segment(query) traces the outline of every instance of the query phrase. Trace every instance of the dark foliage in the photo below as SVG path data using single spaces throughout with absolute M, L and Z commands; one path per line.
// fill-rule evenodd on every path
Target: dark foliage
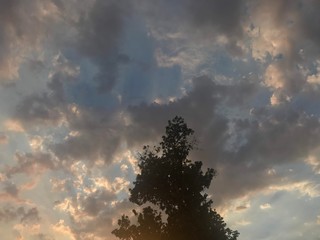
M 138 214 L 135 210 L 133 211 L 137 218 L 136 224 L 132 224 L 127 216 L 123 216 L 118 222 L 119 227 L 112 232 L 117 237 L 122 240 L 194 240 L 198 239 L 205 240 L 236 240 L 239 234 L 237 231 L 233 231 L 228 228 L 222 218 L 216 211 L 211 208 L 212 201 L 204 191 L 205 189 L 209 188 L 211 182 L 216 173 L 214 169 L 209 168 L 206 172 L 202 172 L 202 164 L 200 161 L 192 162 L 187 158 L 190 151 L 194 146 L 194 142 L 192 136 L 194 131 L 188 128 L 182 117 L 175 117 L 166 128 L 166 133 L 162 138 L 160 145 L 152 149 L 146 145 L 143 152 L 139 157 L 139 167 L 141 171 L 137 176 L 134 186 L 130 191 L 130 201 L 139 205 L 147 204 L 151 203 L 159 209 L 158 211 L 148 207 L 143 208 L 142 213 Z

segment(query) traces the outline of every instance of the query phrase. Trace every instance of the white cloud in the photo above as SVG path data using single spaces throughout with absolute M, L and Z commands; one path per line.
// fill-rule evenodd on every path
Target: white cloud
M 260 209 L 264 210 L 272 208 L 270 207 L 272 206 L 268 203 L 267 203 L 260 205 Z
M 247 226 L 252 224 L 253 223 L 247 220 L 242 220 L 235 223 L 238 225 L 243 226 Z
M 295 191 L 299 192 L 302 196 L 307 196 L 313 198 L 319 197 L 320 195 L 320 184 L 310 181 L 301 181 L 299 182 L 291 182 L 283 184 L 273 185 L 272 185 L 268 187 L 268 191 L 273 191 L 271 192 L 278 191 L 286 191 L 291 192 Z

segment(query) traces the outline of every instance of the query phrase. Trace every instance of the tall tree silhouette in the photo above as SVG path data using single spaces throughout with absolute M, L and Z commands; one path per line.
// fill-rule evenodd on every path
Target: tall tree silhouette
M 130 189 L 130 201 L 140 206 L 149 204 L 153 206 L 156 210 L 149 206 L 142 209 L 141 214 L 133 210 L 137 220 L 132 224 L 128 216 L 123 216 L 118 222 L 118 228 L 112 231 L 114 235 L 122 240 L 194 240 L 198 239 L 205 240 L 236 240 L 239 233 L 228 228 L 222 218 L 216 211 L 211 208 L 212 201 L 204 191 L 209 187 L 212 180 L 216 173 L 214 169 L 210 168 L 205 172 L 202 171 L 202 163 L 199 161 L 193 162 L 188 159 L 189 152 L 194 148 L 193 130 L 189 128 L 181 117 L 176 117 L 171 121 L 169 121 L 166 129 L 166 133 L 163 137 L 159 145 L 152 148 L 145 146 L 143 152 L 139 157 L 139 161 L 138 165 L 141 171 L 137 176 L 132 189 Z

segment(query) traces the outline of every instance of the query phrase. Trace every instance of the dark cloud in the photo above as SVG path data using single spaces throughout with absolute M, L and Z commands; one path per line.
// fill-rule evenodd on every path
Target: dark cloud
M 113 155 L 116 153 L 121 142 L 121 135 L 123 124 L 123 120 L 119 114 L 110 112 L 92 110 L 84 108 L 79 108 L 75 107 L 75 110 L 68 113 L 67 118 L 70 131 L 72 131 L 76 134 L 69 136 L 63 141 L 53 144 L 49 146 L 58 158 L 62 160 L 68 160 L 71 162 L 74 160 L 84 160 L 93 163 L 99 160 L 103 160 L 107 163 L 110 163 L 113 159 Z
M 194 80 L 194 88 L 186 96 L 167 104 L 159 104 L 155 103 L 150 105 L 144 104 L 137 106 L 129 107 L 128 111 L 132 124 L 129 126 L 127 139 L 130 145 L 146 141 L 154 140 L 155 135 L 156 136 L 160 137 L 167 122 L 170 119 L 177 115 L 184 117 L 187 122 L 192 126 L 206 126 L 211 120 L 213 116 L 215 108 L 219 101 L 215 93 L 216 85 L 208 78 L 205 77 Z
M 129 211 L 133 208 L 132 204 L 127 201 L 121 201 L 123 202 L 118 202 L 112 207 L 104 207 L 100 210 L 98 215 L 91 219 L 82 221 L 80 220 L 72 219 L 72 223 L 71 226 L 73 235 L 77 239 L 85 238 L 89 238 L 94 235 L 95 236 L 103 238 L 113 238 L 111 232 L 113 229 L 113 220 L 117 219 L 121 215 L 125 213 L 129 214 Z
M 36 235 L 36 239 L 39 240 L 55 240 L 55 238 L 51 236 L 45 234 L 39 233 L 41 234 Z
M 14 197 L 17 197 L 19 192 L 18 188 L 17 187 L 14 183 L 10 182 L 6 182 L 4 187 L 4 191 L 10 195 Z
M 0 220 L 3 221 L 7 222 L 15 220 L 18 216 L 19 215 L 17 209 L 13 209 L 12 207 L 8 207 L 1 209 L 0 214 Z
M 91 171 L 110 171 L 112 177 L 120 167 L 112 173 L 118 153 L 129 150 L 140 150 L 144 144 L 154 144 L 160 140 L 168 120 L 177 115 L 182 116 L 190 127 L 194 129 L 198 140 L 198 149 L 192 152 L 190 159 L 203 161 L 205 167 L 213 167 L 219 170 L 211 189 L 215 206 L 222 206 L 232 200 L 283 182 L 290 184 L 291 179 L 283 172 L 278 172 L 278 168 L 300 163 L 316 150 L 320 142 L 320 131 L 318 102 L 320 89 L 319 45 L 320 37 L 318 10 L 320 6 L 317 0 L 304 1 L 272 0 L 253 1 L 249 0 L 199 0 L 129 1 L 103 0 L 91 1 L 31 0 L 27 2 L 20 0 L 0 1 L 0 37 L 0 81 L 18 78 L 23 62 L 26 72 L 35 72 L 49 75 L 46 90 L 25 96 L 19 95 L 20 100 L 11 119 L 20 122 L 27 136 L 41 135 L 42 146 L 29 153 L 24 149 L 14 155 L 16 162 L 5 168 L 6 179 L 2 183 L 3 199 L 20 200 L 23 187 L 10 182 L 24 174 L 33 177 L 51 169 L 52 176 L 62 179 L 66 176 L 79 177 L 75 182 L 66 177 L 64 181 L 57 181 L 56 186 L 64 199 L 54 203 L 70 216 L 70 229 L 75 239 L 108 238 L 114 219 L 132 207 L 129 202 L 117 200 L 124 195 L 115 185 L 110 188 L 86 188 L 91 176 L 80 176 L 75 166 L 81 161 Z M 37 208 L 5 207 L 0 210 L 0 221 L 5 222 L 19 221 L 24 225 L 38 224 L 40 219 Z M 10 146 L 14 133 L 0 133 L 1 148 Z M 238 75 L 237 68 L 253 69 L 254 73 L 248 79 Z M 311 168 L 318 171 L 319 159 L 310 159 Z M 188 82 L 194 76 L 198 76 L 204 72 L 218 78 L 198 77 Z M 38 240 L 53 239 L 44 234 L 33 235 Z M 211 53 L 227 50 L 225 59 Z M 244 204 L 232 209 L 238 211 L 248 209 Z M 103 95 L 97 97 L 92 85 Z M 46 59 L 58 52 L 62 52 L 51 60 Z M 20 80 L 29 81 L 25 74 Z M 122 66 L 133 63 L 130 69 Z M 163 100 L 150 104 L 156 98 Z M 15 89 L 16 85 L 12 83 L 10 90 Z
M 37 125 L 57 125 L 61 120 L 63 116 L 60 110 L 59 105 L 57 105 L 56 99 L 51 98 L 47 93 L 40 95 L 32 95 L 27 97 L 18 105 L 16 110 L 15 119 L 17 119 L 24 125 L 28 128 Z
M 267 164 L 271 161 L 275 163 L 283 163 L 283 162 L 296 160 L 306 156 L 309 151 L 317 146 L 320 140 L 319 135 L 320 128 L 318 116 L 310 116 L 302 112 L 298 112 L 292 109 L 288 106 L 281 106 L 270 109 L 265 108 L 257 111 L 253 110 L 252 113 L 257 118 L 256 122 L 247 126 L 247 142 L 239 151 L 237 157 L 243 159 L 249 159 L 256 158 L 255 163 L 260 164 L 259 159 L 269 159 L 269 161 L 261 161 Z M 266 119 L 263 115 L 268 116 Z
M 318 118 L 293 109 L 290 104 L 273 107 L 258 108 L 251 110 L 250 117 L 240 118 L 229 117 L 225 112 L 218 111 L 222 104 L 226 107 L 237 103 L 243 104 L 251 98 L 245 93 L 254 94 L 254 88 L 243 85 L 222 86 L 216 84 L 208 78 L 194 79 L 194 88 L 184 97 L 168 104 L 161 105 L 157 104 L 136 106 L 129 108 L 130 118 L 132 122 L 129 128 L 127 139 L 131 144 L 155 140 L 155 136 L 162 134 L 168 119 L 176 115 L 184 117 L 186 121 L 196 132 L 200 149 L 193 152 L 191 158 L 195 160 L 201 160 L 209 167 L 215 167 L 218 171 L 218 175 L 213 184 L 214 198 L 216 206 L 224 203 L 229 199 L 233 199 L 276 183 L 284 176 L 280 174 L 273 174 L 272 168 L 299 161 L 304 158 L 319 145 L 320 140 L 319 136 L 320 126 Z
M 155 103 L 150 105 L 144 104 L 137 106 L 129 107 L 128 111 L 132 124 L 129 126 L 127 140 L 132 143 L 137 142 L 154 139 L 154 136 L 162 134 L 167 121 L 177 115 L 182 116 L 189 125 L 195 129 L 197 135 L 201 136 L 205 135 L 215 142 L 218 148 L 222 147 L 225 140 L 221 139 L 227 137 L 228 121 L 223 115 L 218 113 L 218 108 L 222 104 L 229 106 L 233 106 L 244 103 L 249 100 L 254 92 L 255 86 L 256 85 L 244 82 L 237 85 L 221 85 L 217 84 L 208 77 L 203 76 L 193 80 L 193 89 L 183 97 L 167 104 L 159 104 Z
M 196 28 L 198 27 L 203 28 L 208 31 L 217 31 L 228 36 L 229 37 L 235 35 L 237 38 L 242 36 L 242 27 L 241 25 L 245 11 L 244 1 L 220 0 L 207 1 L 205 0 L 189 0 L 187 2 L 188 10 L 192 17 L 191 18 L 194 22 Z
M 20 221 L 22 224 L 27 225 L 31 225 L 39 223 L 40 219 L 39 214 L 37 208 L 32 208 L 27 211 L 22 210 L 22 215 Z
M 238 56 L 244 53 L 243 49 L 244 29 L 248 19 L 246 1 L 218 0 L 209 1 L 203 0 L 176 0 L 172 1 L 143 1 L 139 4 L 140 10 L 146 18 L 149 26 L 157 39 L 161 41 L 167 41 L 167 46 L 170 46 L 172 36 L 176 35 L 178 41 L 182 40 L 178 47 L 170 52 L 178 51 L 184 43 L 188 42 L 193 47 L 198 47 L 210 42 L 211 47 L 215 44 L 220 44 L 226 47 L 227 51 L 233 55 Z M 224 39 L 223 42 L 219 40 Z
M 13 118 L 19 121 L 23 126 L 27 128 L 31 128 L 35 126 L 48 125 L 56 125 L 60 124 L 64 117 L 64 113 L 66 110 L 67 104 L 65 95 L 65 85 L 69 84 L 76 79 L 79 73 L 79 68 L 71 63 L 70 63 L 63 55 L 59 54 L 53 58 L 53 70 L 49 77 L 49 81 L 47 83 L 47 88 L 48 90 L 42 93 L 36 93 L 23 97 L 16 107 L 15 113 Z
M 39 214 L 37 208 L 34 208 L 26 209 L 22 207 L 15 208 L 11 206 L 7 206 L 0 209 L 0 221 L 10 222 L 13 221 L 18 220 L 23 224 L 28 226 L 36 224 L 38 224 L 40 220 Z
M 242 211 L 248 209 L 248 206 L 242 205 L 238 206 L 237 206 L 235 210 L 238 211 Z
M 126 1 L 104 1 L 98 0 L 87 14 L 83 15 L 78 25 L 79 29 L 78 50 L 83 56 L 91 59 L 98 69 L 98 73 L 95 75 L 94 80 L 97 84 L 97 88 L 99 92 L 109 92 L 114 86 L 118 77 L 118 65 L 122 63 L 127 63 L 130 58 L 121 52 L 120 44 L 124 29 L 124 22 L 129 13 L 130 3 Z
M 108 191 L 104 189 L 100 189 L 85 197 L 82 201 L 81 206 L 82 204 L 84 213 L 87 215 L 95 217 L 108 205 L 109 205 L 112 200 L 116 200 L 116 195 L 112 192 Z
M 43 172 L 49 169 L 53 170 L 53 169 L 57 168 L 58 164 L 54 161 L 52 156 L 48 153 L 44 152 L 36 152 L 32 153 L 16 153 L 15 157 L 17 161 L 17 164 L 12 166 L 8 167 L 5 170 L 6 175 L 9 177 L 16 174 L 22 174 L 24 173 L 33 176 Z
M 237 147 L 234 153 L 230 152 L 224 155 L 224 159 L 220 159 L 217 165 L 219 173 L 214 185 L 215 199 L 217 204 L 223 203 L 227 199 L 231 199 L 236 198 L 277 183 L 283 178 L 283 174 L 277 174 L 273 169 L 286 164 L 294 163 L 306 158 L 319 144 L 320 140 L 319 136 L 320 126 L 318 118 L 301 112 L 297 112 L 285 106 L 276 108 L 257 110 L 252 112 L 254 120 L 236 120 L 235 134 L 239 134 L 243 133 L 241 146 Z M 210 142 L 207 142 L 205 148 L 210 150 Z M 209 150 L 207 157 L 214 153 Z

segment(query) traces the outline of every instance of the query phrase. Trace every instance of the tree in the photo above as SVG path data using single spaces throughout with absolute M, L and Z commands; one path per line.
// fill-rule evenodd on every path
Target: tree
M 130 191 L 130 201 L 140 206 L 147 204 L 152 205 L 156 210 L 149 206 L 143 208 L 139 215 L 134 209 L 133 211 L 137 219 L 135 224 L 132 224 L 128 216 L 123 216 L 118 222 L 119 227 L 111 232 L 121 240 L 193 240 L 199 239 L 204 240 L 236 240 L 239 233 L 228 228 L 222 218 L 216 211 L 211 208 L 212 201 L 205 192 L 209 187 L 213 178 L 216 174 L 215 169 L 209 168 L 204 172 L 202 170 L 202 162 L 198 161 L 194 162 L 188 159 L 189 152 L 194 148 L 195 142 L 192 138 L 194 131 L 190 129 L 181 117 L 176 117 L 171 121 L 169 121 L 166 129 L 166 133 L 163 137 L 159 145 L 152 148 L 148 146 L 144 146 L 143 151 L 139 156 L 138 163 L 140 170 L 133 187 Z

